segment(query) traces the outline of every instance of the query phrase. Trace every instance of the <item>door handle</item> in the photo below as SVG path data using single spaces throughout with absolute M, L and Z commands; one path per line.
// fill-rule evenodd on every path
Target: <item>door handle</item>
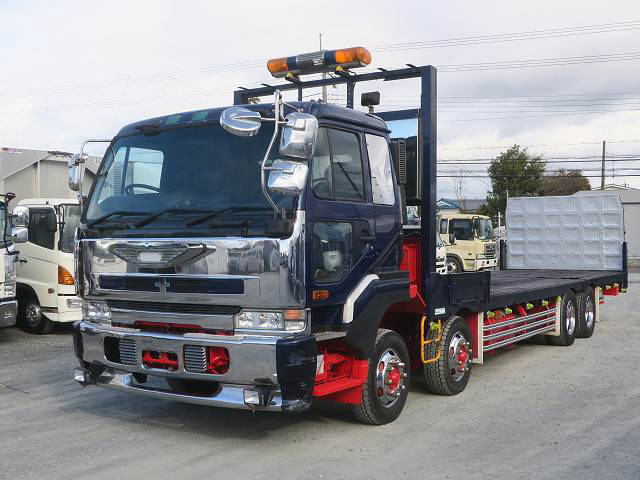
M 20 261 L 18 262 L 23 263 L 27 263 L 27 259 L 22 258 L 18 260 Z
M 361 241 L 370 242 L 374 241 L 376 239 L 375 238 L 369 231 L 365 230 L 364 229 L 361 233 L 360 238 Z

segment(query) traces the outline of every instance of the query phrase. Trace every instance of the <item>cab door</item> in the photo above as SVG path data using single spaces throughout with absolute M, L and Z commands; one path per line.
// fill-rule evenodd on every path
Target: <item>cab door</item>
M 54 308 L 58 308 L 57 295 L 57 284 L 58 262 L 56 245 L 57 239 L 57 216 L 53 207 L 45 206 L 29 207 L 28 241 L 19 246 L 19 260 L 17 274 L 17 282 L 28 285 L 35 291 L 41 306 Z
M 370 194 L 370 188 L 364 153 L 365 147 L 362 133 L 345 126 L 334 124 L 319 128 L 314 156 L 312 160 L 310 188 L 306 197 L 307 245 L 307 266 L 308 304 L 312 306 L 322 305 L 324 310 L 322 323 L 339 323 L 339 307 L 371 267 L 374 260 L 377 246 L 375 214 Z

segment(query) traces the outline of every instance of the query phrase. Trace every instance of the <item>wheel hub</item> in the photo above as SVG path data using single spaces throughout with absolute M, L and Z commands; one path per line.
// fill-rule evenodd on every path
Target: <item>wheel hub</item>
M 595 311 L 593 299 L 589 296 L 586 301 L 585 310 L 585 322 L 588 328 L 591 329 L 595 319 Z
M 39 306 L 34 304 L 29 304 L 25 309 L 25 317 L 28 324 L 32 326 L 37 326 L 40 320 L 41 314 L 41 310 Z
M 572 335 L 575 329 L 576 323 L 576 310 L 574 302 L 571 301 L 567 303 L 566 308 L 565 317 L 566 315 L 566 328 L 568 335 Z
M 407 376 L 406 371 L 406 365 L 401 360 L 394 350 L 388 349 L 383 353 L 378 361 L 375 381 L 376 393 L 381 404 L 385 407 L 389 407 L 396 403 L 400 396 L 402 391 L 406 389 L 405 380 Z
M 470 343 L 461 332 L 456 332 L 453 336 L 448 349 L 448 360 L 447 364 L 449 373 L 455 382 L 460 381 L 469 370 L 471 365 L 472 353 L 472 347 Z

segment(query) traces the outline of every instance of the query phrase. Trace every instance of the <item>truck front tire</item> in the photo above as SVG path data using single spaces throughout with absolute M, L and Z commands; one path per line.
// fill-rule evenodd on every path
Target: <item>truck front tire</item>
M 403 410 L 408 394 L 408 388 L 410 384 L 410 360 L 407 347 L 403 339 L 398 333 L 385 329 L 379 329 L 376 337 L 374 353 L 370 359 L 367 380 L 362 387 L 362 403 L 352 406 L 352 412 L 355 418 L 365 423 L 380 425 L 389 423 L 395 420 Z
M 455 257 L 451 256 L 447 256 L 447 272 L 450 273 L 461 273 L 464 271 L 462 263 Z
M 32 293 L 31 295 L 25 296 L 19 299 L 19 311 L 20 325 L 26 332 L 34 334 L 48 334 L 53 328 L 54 324 L 42 312 L 42 310 L 38 300 Z

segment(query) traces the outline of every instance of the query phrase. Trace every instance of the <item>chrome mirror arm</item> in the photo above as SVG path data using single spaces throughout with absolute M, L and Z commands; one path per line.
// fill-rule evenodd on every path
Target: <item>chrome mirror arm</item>
M 281 119 L 281 104 L 282 100 L 280 91 L 276 90 L 274 94 L 274 131 L 268 147 L 261 163 L 261 187 L 262 193 L 274 212 L 274 218 L 277 218 L 279 212 L 277 206 L 269 194 L 267 187 L 267 173 L 268 169 L 266 163 L 271 153 L 279 132 L 280 130 L 280 125 L 283 123 Z

